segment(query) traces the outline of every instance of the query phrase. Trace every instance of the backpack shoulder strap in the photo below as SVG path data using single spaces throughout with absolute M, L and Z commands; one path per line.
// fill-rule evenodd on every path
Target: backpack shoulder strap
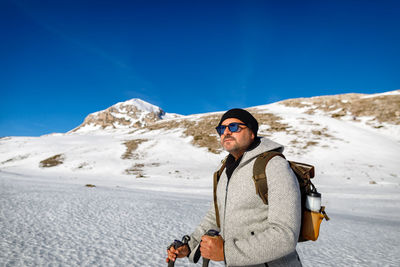
M 216 195 L 218 180 L 219 182 L 220 177 L 222 174 L 226 166 L 226 162 L 227 158 L 226 156 L 224 160 L 222 160 L 222 165 L 219 170 L 214 173 L 213 186 L 214 207 L 215 209 L 216 223 L 218 227 L 219 229 L 220 227 L 220 222 L 218 205 L 217 200 L 217 193 Z
M 268 163 L 273 157 L 278 156 L 285 158 L 283 154 L 279 152 L 273 151 L 268 151 L 261 154 L 257 157 L 253 167 L 253 179 L 255 184 L 256 192 L 260 197 L 264 203 L 264 204 L 268 204 L 268 189 L 266 171 L 266 167 Z

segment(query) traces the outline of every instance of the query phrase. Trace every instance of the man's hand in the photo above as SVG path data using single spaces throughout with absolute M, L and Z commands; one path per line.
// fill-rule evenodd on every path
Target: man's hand
M 177 258 L 181 258 L 186 257 L 189 253 L 189 249 L 188 245 L 184 245 L 176 249 L 175 249 L 172 245 L 168 251 L 167 249 L 168 256 L 166 260 L 167 264 L 170 260 L 175 261 L 176 259 Z
M 207 235 L 203 235 L 201 244 L 200 249 L 201 254 L 203 258 L 206 258 L 215 261 L 224 261 L 224 241 L 221 236 L 216 236 L 212 237 Z

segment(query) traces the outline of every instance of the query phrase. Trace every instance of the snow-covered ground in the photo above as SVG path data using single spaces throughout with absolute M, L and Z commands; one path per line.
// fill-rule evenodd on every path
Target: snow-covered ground
M 180 128 L 163 131 L 102 131 L 90 133 L 57 134 L 39 137 L 7 137 L 0 140 L 0 266 L 165 266 L 165 251 L 170 242 L 192 231 L 210 206 L 212 197 L 212 174 L 224 154 L 216 155 L 190 144 L 190 138 L 182 138 Z M 305 114 L 299 109 L 273 104 L 256 108 L 279 115 L 297 131 L 292 134 L 275 132 L 271 138 L 287 146 L 287 158 L 314 164 L 317 172 L 314 183 L 322 194 L 323 202 L 331 219 L 322 223 L 319 241 L 298 244 L 298 251 L 304 266 L 400 266 L 400 138 L 398 126 L 390 126 L 378 129 L 366 126 L 362 121 L 340 120 L 321 114 Z M 138 138 L 147 140 L 139 145 L 132 159 L 120 159 L 127 149 L 122 142 Z M 39 167 L 39 161 L 60 153 L 66 157 L 62 165 L 45 169 Z M 134 164 L 144 175 L 143 179 L 123 172 Z M 330 133 L 317 139 L 309 135 L 310 129 Z M 310 140 L 318 141 L 317 145 L 302 149 L 298 146 Z M 194 266 L 185 259 L 181 259 L 175 266 Z M 84 187 L 87 183 L 96 184 L 94 188 Z
M 101 187 L 89 188 L 82 185 L 66 183 L 57 179 L 29 176 L 21 176 L 0 172 L 0 179 L 0 252 L 0 266 L 166 266 L 164 260 L 166 247 L 172 240 L 191 232 L 209 207 L 211 197 L 198 194 L 187 194 L 116 187 Z M 323 193 L 330 202 L 341 201 L 335 206 L 342 206 L 343 210 L 328 209 L 331 220 L 322 224 L 319 241 L 298 244 L 298 251 L 304 266 L 400 266 L 400 221 L 398 217 L 400 204 L 398 187 L 393 190 L 383 187 L 376 188 L 361 188 L 353 193 L 343 193 L 337 196 L 333 193 Z M 372 213 L 366 214 L 345 207 L 350 202 L 362 210 L 374 211 L 381 209 L 386 216 Z M 181 259 L 175 266 L 193 266 L 185 259 Z

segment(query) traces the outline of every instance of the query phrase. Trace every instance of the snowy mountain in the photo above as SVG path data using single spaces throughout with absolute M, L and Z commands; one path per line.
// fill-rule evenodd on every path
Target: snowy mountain
M 145 244 L 153 254 L 142 257 L 143 250 L 129 243 L 131 253 L 126 258 L 94 254 L 93 258 L 106 257 L 105 265 L 161 266 L 166 243 L 176 234 L 184 234 L 191 230 L 206 211 L 212 192 L 212 174 L 226 154 L 220 147 L 215 128 L 223 112 L 219 112 L 184 116 L 166 113 L 160 108 L 139 99 L 132 99 L 88 115 L 81 125 L 65 134 L 54 134 L 37 137 L 6 137 L 0 139 L 0 177 L 3 187 L 1 193 L 4 205 L 1 210 L 0 227 L 7 230 L 2 233 L 4 242 L 0 241 L 1 255 L 13 255 L 8 245 L 14 242 L 16 234 L 7 234 L 19 229 L 12 223 L 23 220 L 19 218 L 12 221 L 5 220 L 5 205 L 11 209 L 20 205 L 12 201 L 10 196 L 15 195 L 29 203 L 31 199 L 24 199 L 34 189 L 45 197 L 48 193 L 47 187 L 55 189 L 64 202 L 68 196 L 61 193 L 65 191 L 84 201 L 89 197 L 95 197 L 94 193 L 88 194 L 72 188 L 77 185 L 95 184 L 98 192 L 109 201 L 104 203 L 101 196 L 96 194 L 96 203 L 105 210 L 112 202 L 115 208 L 127 207 L 123 211 L 130 214 L 131 202 L 124 202 L 134 192 L 135 211 L 155 201 L 157 205 L 144 211 L 137 218 L 145 217 L 154 223 L 148 224 L 134 220 L 129 222 L 135 227 L 150 236 L 151 242 Z M 319 265 L 337 266 L 372 265 L 398 266 L 400 262 L 400 131 L 400 90 L 379 94 L 368 95 L 352 94 L 295 99 L 290 99 L 276 103 L 247 108 L 256 117 L 260 124 L 259 134 L 284 145 L 286 158 L 311 164 L 316 167 L 316 177 L 314 183 L 322 194 L 324 203 L 332 220 L 328 222 L 323 222 L 320 239 L 314 243 L 307 242 L 297 245 L 304 266 Z M 126 229 L 120 228 L 111 241 L 128 242 L 121 237 Z M 48 255 L 47 260 L 56 264 L 69 262 L 63 258 L 54 260 Z M 108 219 L 117 224 L 124 221 L 114 221 L 122 215 L 113 213 Z M 170 226 L 169 222 L 179 217 L 183 224 Z M 177 205 L 175 211 L 168 214 L 163 213 L 171 205 Z M 23 217 L 28 211 L 21 208 L 14 211 Z M 124 197 L 122 202 L 115 202 L 116 193 L 112 190 L 118 190 L 118 198 Z M 132 257 L 143 265 L 129 264 Z M 164 235 L 156 234 L 159 228 L 165 229 Z M 0 256 L 0 263 L 7 263 L 6 257 Z M 72 230 L 65 235 L 74 236 L 78 234 Z M 49 205 L 58 198 L 53 195 Z M 87 237 L 79 236 L 84 244 Z M 40 210 L 47 207 L 29 207 Z M 53 218 L 60 215 L 54 210 Z M 40 199 L 41 203 L 47 203 L 47 199 Z M 185 204 L 175 203 L 177 198 Z M 88 218 L 87 224 L 96 222 Z M 83 262 L 75 259 L 79 266 Z M 84 211 L 74 210 L 79 214 Z
M 165 118 L 171 118 L 176 117 L 179 115 L 165 113 L 161 108 L 139 99 L 132 99 L 127 101 L 118 103 L 104 110 L 89 114 L 81 125 L 71 131 L 74 132 L 81 132 L 90 131 L 98 129 L 106 129 L 110 128 L 114 129 L 119 128 L 139 128 Z
M 7 137 L 0 140 L 0 169 L 4 171 L 48 173 L 60 172 L 64 175 L 99 174 L 115 177 L 123 177 L 127 175 L 152 178 L 167 175 L 197 178 L 203 177 L 206 171 L 194 170 L 192 166 L 195 160 L 201 166 L 216 166 L 224 154 L 220 147 L 215 129 L 222 112 L 184 116 L 166 113 L 159 107 L 138 99 L 134 99 L 116 104 L 104 110 L 96 112 L 87 116 L 81 125 L 65 134 L 56 134 L 39 137 Z M 390 145 L 388 149 L 393 152 L 389 154 L 395 157 L 400 139 L 400 90 L 381 94 L 371 95 L 351 94 L 286 100 L 278 103 L 249 108 L 258 120 L 260 124 L 259 134 L 273 139 L 285 145 L 288 156 L 314 160 L 314 156 L 320 157 L 321 151 L 330 157 L 337 152 L 350 155 L 355 159 L 359 157 L 359 152 L 380 151 L 378 144 L 374 144 L 377 137 L 384 138 L 385 142 L 394 142 L 394 146 Z M 366 143 L 358 140 L 370 136 L 371 140 Z M 364 155 L 363 161 L 375 161 L 375 157 L 367 160 Z M 212 172 L 207 168 L 206 173 Z
M 19 173 L 35 173 L 39 175 L 58 174 L 62 176 L 109 177 L 104 181 L 115 180 L 126 180 L 128 176 L 139 177 L 151 182 L 158 177 L 184 178 L 190 183 L 197 183 L 200 179 L 208 189 L 208 177 L 225 153 L 221 150 L 215 128 L 223 112 L 200 114 L 185 116 L 166 113 L 159 107 L 138 99 L 133 99 L 125 102 L 118 103 L 105 110 L 89 114 L 81 125 L 65 134 L 55 134 L 38 137 L 8 137 L 0 139 L 0 170 Z M 398 184 L 398 163 L 396 159 L 399 153 L 400 131 L 400 90 L 372 95 L 352 94 L 286 100 L 278 103 L 248 108 L 260 122 L 259 135 L 268 137 L 285 145 L 288 158 L 296 158 L 316 163 L 318 170 L 331 173 L 339 171 L 331 165 L 348 166 L 343 177 L 348 180 L 363 179 L 365 183 L 382 181 Z M 356 178 L 352 178 L 351 162 L 357 162 L 366 166 L 385 166 L 383 177 L 377 178 L 370 174 L 376 172 L 373 168 L 361 172 Z M 330 161 L 321 161 L 323 157 Z

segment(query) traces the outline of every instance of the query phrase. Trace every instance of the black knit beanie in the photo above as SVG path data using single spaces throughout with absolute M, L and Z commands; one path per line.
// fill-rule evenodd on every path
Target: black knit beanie
M 225 114 L 224 113 L 218 125 L 219 126 L 221 125 L 223 121 L 229 118 L 236 118 L 243 122 L 246 126 L 252 130 L 255 136 L 257 136 L 258 128 L 258 123 L 256 119 L 247 111 L 243 109 L 236 108 L 228 110 Z

